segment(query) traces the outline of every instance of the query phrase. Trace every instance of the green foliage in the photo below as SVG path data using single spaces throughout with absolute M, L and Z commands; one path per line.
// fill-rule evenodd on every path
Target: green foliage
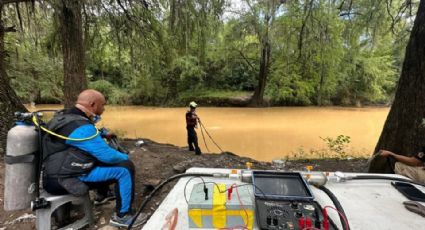
M 312 83 L 308 81 L 303 81 L 301 76 L 294 71 L 284 66 L 280 65 L 274 68 L 271 75 L 270 83 L 267 89 L 267 95 L 272 98 L 271 103 L 277 105 L 310 105 L 314 102 L 311 100 L 314 94 L 314 87 Z
M 90 82 L 89 88 L 92 88 L 100 92 L 104 95 L 107 100 L 109 100 L 111 96 L 116 89 L 114 85 L 108 81 L 106 80 L 97 80 L 99 81 Z
M 192 90 L 199 88 L 202 84 L 203 80 L 205 77 L 205 73 L 202 68 L 198 63 L 197 58 L 192 56 L 184 56 L 175 60 L 172 65 L 172 73 L 179 81 L 178 87 L 179 91 Z
M 349 159 L 350 157 L 359 158 L 359 157 L 369 158 L 369 152 L 362 150 L 364 151 L 358 152 L 348 147 L 351 142 L 351 137 L 344 135 L 339 135 L 335 138 L 329 137 L 324 138 L 320 137 L 324 142 L 326 144 L 326 148 L 315 149 L 311 149 L 307 150 L 302 147 L 300 147 L 295 151 L 291 153 L 291 159 L 327 159 L 331 158 L 338 159 Z M 288 160 L 288 156 L 286 160 Z
M 350 1 L 330 1 L 322 0 L 288 1 L 282 5 L 279 0 L 262 1 L 244 0 L 239 2 L 245 7 L 229 10 L 229 2 L 221 0 L 172 0 L 168 1 L 152 0 L 147 8 L 139 1 L 131 1 L 126 13 L 116 1 L 93 1 L 86 3 L 84 11 L 84 32 L 86 51 L 86 72 L 91 86 L 105 93 L 112 104 L 147 104 L 151 105 L 184 104 L 187 97 L 220 98 L 224 95 L 234 96 L 223 92 L 253 92 L 258 82 L 261 52 L 265 39 L 270 43 L 271 56 L 265 93 L 272 105 L 342 105 L 387 104 L 391 102 L 403 61 L 404 52 L 417 4 L 413 2 L 410 8 L 399 15 L 404 6 L 403 1 L 372 1 L 368 0 Z M 7 69 L 14 88 L 25 102 L 33 101 L 37 103 L 58 102 L 62 101 L 63 67 L 59 37 L 59 31 L 52 7 L 35 1 L 33 13 L 21 9 L 22 28 L 16 33 L 7 33 L 5 43 L 8 54 Z M 5 6 L 3 12 L 5 25 L 21 25 L 15 6 Z M 273 15 L 270 21 L 265 15 Z M 220 92 L 209 96 L 208 92 Z M 197 92 L 207 92 L 206 96 Z
M 88 87 L 96 90 L 102 93 L 105 97 L 109 105 L 110 104 L 128 104 L 132 101 L 130 99 L 130 95 L 123 90 L 113 85 L 113 84 L 106 80 L 97 80 L 99 81 L 90 82 Z
M 157 81 L 152 81 L 148 76 L 144 75 L 140 76 L 135 76 L 136 80 L 133 82 L 135 83 L 133 87 L 130 88 L 132 88 L 131 93 L 132 103 L 135 104 L 157 104 L 161 101 L 160 100 L 164 98 L 162 87 Z
M 12 85 L 16 90 L 17 94 L 22 98 L 24 102 L 47 103 L 60 103 L 62 95 L 62 76 L 60 73 L 62 70 L 62 64 L 60 60 L 53 60 L 44 55 L 38 50 L 31 50 L 22 46 L 17 49 L 20 55 L 16 54 L 10 60 L 8 68 L 8 72 Z
M 331 151 L 335 153 L 342 158 L 346 158 L 347 157 L 347 153 L 346 151 L 349 143 L 351 142 L 351 138 L 349 136 L 343 135 L 339 135 L 335 138 L 328 137 L 324 138 L 320 137 L 325 143 L 329 149 Z

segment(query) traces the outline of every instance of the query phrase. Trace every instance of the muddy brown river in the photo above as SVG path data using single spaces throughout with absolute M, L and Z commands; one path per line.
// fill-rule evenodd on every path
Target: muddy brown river
M 389 108 L 353 108 L 331 107 L 285 107 L 263 108 L 234 108 L 200 107 L 197 112 L 210 135 L 223 150 L 233 152 L 239 155 L 251 157 L 255 159 L 269 161 L 274 159 L 304 155 L 312 158 L 314 154 L 307 154 L 319 150 L 327 149 L 326 143 L 319 137 L 324 138 L 328 137 L 335 138 L 339 135 L 350 136 L 351 141 L 347 146 L 347 152 L 355 156 L 367 156 L 371 154 L 382 130 Z M 107 106 L 98 127 L 107 127 L 128 138 L 148 138 L 161 143 L 168 143 L 180 146 L 188 146 L 186 141 L 185 116 L 186 108 L 168 108 L 133 106 Z M 220 152 L 206 135 L 205 136 L 210 152 Z M 197 129 L 201 150 L 207 151 L 199 128 Z M 60 108 L 56 105 L 41 105 L 31 109 Z

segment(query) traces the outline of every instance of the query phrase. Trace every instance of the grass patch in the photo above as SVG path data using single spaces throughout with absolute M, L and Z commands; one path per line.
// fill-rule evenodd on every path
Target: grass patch
M 297 161 L 302 160 L 323 160 L 327 159 L 340 160 L 365 159 L 367 159 L 370 157 L 370 153 L 366 151 L 358 151 L 349 148 L 344 154 L 341 154 L 331 150 L 325 148 L 323 149 L 311 149 L 307 150 L 302 147 L 300 147 L 295 151 L 294 151 L 289 155 L 280 159 L 285 160 L 290 160 L 288 161 L 295 160 Z

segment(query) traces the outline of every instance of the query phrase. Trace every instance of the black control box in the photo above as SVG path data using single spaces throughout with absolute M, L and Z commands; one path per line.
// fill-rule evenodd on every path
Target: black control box
M 316 203 L 308 185 L 303 178 L 300 173 L 288 172 L 264 171 L 254 171 L 253 176 L 254 192 L 256 208 L 256 218 L 258 226 L 262 229 L 290 229 L 321 228 L 321 213 L 320 206 Z

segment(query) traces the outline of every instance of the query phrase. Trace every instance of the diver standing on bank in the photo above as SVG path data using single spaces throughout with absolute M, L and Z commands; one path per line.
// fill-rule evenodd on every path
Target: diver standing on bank
M 196 127 L 197 129 L 198 121 L 200 121 L 200 120 L 196 113 L 197 104 L 193 101 L 189 103 L 189 109 L 186 113 L 186 126 L 188 138 L 188 141 L 189 151 L 195 151 L 196 156 L 197 155 L 201 155 L 201 151 L 198 145 L 198 141 L 197 134 L 195 130 Z

